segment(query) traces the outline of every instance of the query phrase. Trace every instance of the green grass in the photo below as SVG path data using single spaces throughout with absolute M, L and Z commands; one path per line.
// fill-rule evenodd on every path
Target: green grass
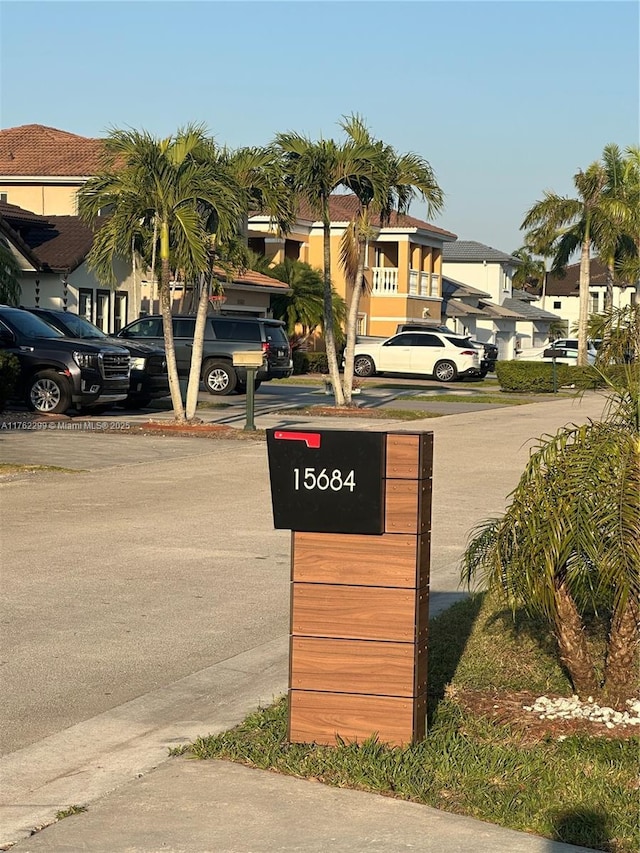
M 287 743 L 287 702 L 285 698 L 249 716 L 239 727 L 220 735 L 198 738 L 194 743 L 173 752 L 203 759 L 218 758 L 316 780 L 338 787 L 348 787 L 390 795 L 562 841 L 618 853 L 633 853 L 640 845 L 637 817 L 640 805 L 637 781 L 639 738 L 612 739 L 572 735 L 562 740 L 547 737 L 533 744 L 522 729 L 468 713 L 455 697 L 464 689 L 524 690 L 571 695 L 571 686 L 556 660 L 550 638 L 543 627 L 518 615 L 515 621 L 487 598 L 473 597 L 457 603 L 430 623 L 428 706 L 428 734 L 423 741 L 405 748 L 389 748 L 372 739 L 360 744 L 339 744 L 336 748 Z
M 7 476 L 25 473 L 30 474 L 50 472 L 71 473 L 80 473 L 82 469 L 70 469 L 58 466 L 26 464 L 0 463 L 0 476 L 4 475 Z
M 443 394 L 432 394 L 404 395 L 398 398 L 399 399 L 432 403 L 454 403 L 496 405 L 507 406 L 528 404 L 534 402 L 536 398 L 530 397 L 514 397 L 504 394 L 499 395 L 495 394 L 484 394 L 480 393 L 472 394 L 465 394 L 445 393 Z
M 441 417 L 443 413 L 437 413 L 418 410 L 410 410 L 386 408 L 371 408 L 360 406 L 356 409 L 334 407 L 330 405 L 331 410 L 335 408 L 335 413 L 325 411 L 330 406 L 322 406 L 318 404 L 314 406 L 291 407 L 277 412 L 273 412 L 269 414 L 287 415 L 294 414 L 313 417 L 346 417 L 388 420 L 403 420 L 407 421 Z M 317 409 L 322 409 L 321 413 Z
M 87 811 L 87 807 L 80 805 L 72 805 L 65 809 L 61 810 L 56 813 L 56 820 L 60 821 L 67 817 L 78 814 L 83 813 Z

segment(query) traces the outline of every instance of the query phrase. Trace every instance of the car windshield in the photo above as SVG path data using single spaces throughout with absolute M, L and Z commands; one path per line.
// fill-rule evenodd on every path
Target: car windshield
M 63 333 L 58 330 L 53 328 L 38 317 L 28 312 L 19 309 L 15 309 L 3 314 L 3 318 L 15 328 L 21 334 L 29 338 L 47 338 L 54 339 L 64 337 Z
M 90 339 L 107 337 L 104 332 L 83 317 L 71 313 L 65 314 L 64 318 L 58 318 L 68 330 L 68 334 L 72 337 Z

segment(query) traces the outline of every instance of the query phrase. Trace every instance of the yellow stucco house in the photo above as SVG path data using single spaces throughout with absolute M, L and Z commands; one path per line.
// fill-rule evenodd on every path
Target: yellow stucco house
M 385 228 L 374 222 L 380 229 L 375 240 L 369 244 L 365 275 L 368 291 L 361 297 L 358 333 L 362 335 L 387 336 L 395 332 L 399 323 L 414 322 L 436 325 L 442 321 L 442 252 L 444 244 L 456 240 L 456 235 L 412 216 L 394 214 Z M 283 237 L 272 232 L 268 216 L 254 215 L 249 220 L 249 246 L 278 264 L 286 257 L 304 261 L 319 269 L 323 268 L 323 226 L 304 202 L 298 209 L 297 220 L 291 232 Z M 330 200 L 331 232 L 332 281 L 338 293 L 348 300 L 350 293 L 339 259 L 340 239 L 357 210 L 357 198 L 349 194 L 333 194 Z

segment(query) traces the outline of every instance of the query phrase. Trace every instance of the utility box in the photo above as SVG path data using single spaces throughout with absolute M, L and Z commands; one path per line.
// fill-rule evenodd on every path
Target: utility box
M 433 433 L 375 433 L 334 430 L 275 430 L 267 433 L 275 527 L 292 528 L 289 708 L 288 736 L 291 742 L 337 745 L 338 739 L 361 742 L 374 735 L 383 743 L 402 746 L 425 737 L 426 723 L 428 597 L 430 554 Z
M 307 532 L 334 533 L 382 534 L 384 529 L 384 489 L 385 437 L 383 433 L 372 433 L 337 430 L 301 430 L 269 429 L 267 435 L 274 527 Z

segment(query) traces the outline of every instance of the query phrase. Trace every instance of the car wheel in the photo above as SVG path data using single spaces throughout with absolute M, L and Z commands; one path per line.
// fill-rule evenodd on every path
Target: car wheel
M 231 394 L 237 385 L 237 377 L 235 372 L 229 364 L 222 361 L 208 363 L 205 368 L 203 379 L 206 389 L 210 394 L 215 395 L 223 396 Z
M 71 395 L 68 380 L 53 370 L 47 370 L 39 373 L 34 376 L 27 390 L 26 401 L 29 408 L 34 411 L 44 414 L 62 414 L 68 409 L 71 403 Z
M 354 360 L 354 374 L 359 377 L 369 377 L 375 375 L 375 365 L 372 358 L 363 354 L 362 356 L 356 356 Z
M 485 378 L 487 376 L 488 372 L 488 368 L 482 368 L 480 371 L 480 376 L 481 378 Z
M 443 382 L 447 382 L 455 380 L 457 376 L 457 369 L 455 364 L 452 361 L 444 360 L 436 363 L 434 370 L 434 378 L 438 381 Z

